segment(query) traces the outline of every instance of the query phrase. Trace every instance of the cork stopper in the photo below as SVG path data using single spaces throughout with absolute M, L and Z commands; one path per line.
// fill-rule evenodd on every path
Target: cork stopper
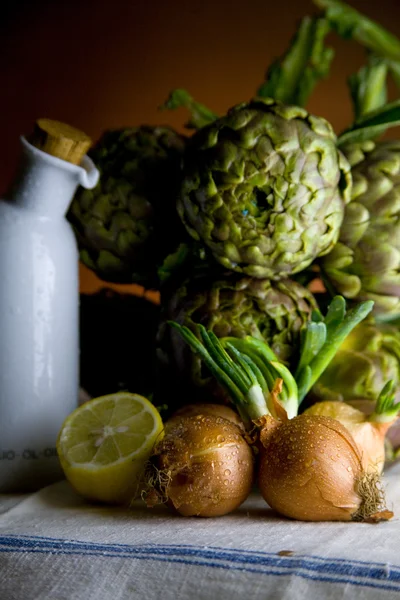
M 69 125 L 53 120 L 41 118 L 36 121 L 35 127 L 33 132 L 29 139 L 30 144 L 51 155 L 76 165 L 79 165 L 92 144 L 92 140 L 83 132 Z

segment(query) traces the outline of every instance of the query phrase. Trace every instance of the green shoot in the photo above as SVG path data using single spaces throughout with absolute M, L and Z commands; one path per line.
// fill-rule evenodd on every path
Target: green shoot
M 393 421 L 400 412 L 400 404 L 396 402 L 396 389 L 393 381 L 389 380 L 380 393 L 376 403 L 374 412 L 369 416 L 368 420 L 372 422 L 381 423 L 385 423 Z
M 229 337 L 220 339 L 223 346 L 229 348 L 234 348 L 250 358 L 260 371 L 266 383 L 268 390 L 272 390 L 277 379 L 281 378 L 283 382 L 283 387 L 280 396 L 281 402 L 287 413 L 289 418 L 296 416 L 298 412 L 298 396 L 297 385 L 293 376 L 290 371 L 276 356 L 267 343 L 247 335 L 246 337 L 242 339 Z
M 300 359 L 295 373 L 295 377 L 298 378 L 301 373 L 319 352 L 326 340 L 326 325 L 322 322 L 313 322 L 311 321 L 306 328 L 303 328 L 300 333 Z
M 252 421 L 269 413 L 262 388 L 258 382 L 258 378 L 248 361 L 240 360 L 235 362 L 223 347 L 219 339 L 211 331 L 207 332 L 203 325 L 197 325 L 202 341 L 197 338 L 187 327 L 182 326 L 175 322 L 169 321 L 170 326 L 176 329 L 193 350 L 198 353 L 212 374 L 228 393 L 231 399 L 236 406 L 245 425 L 250 429 Z
M 312 352 L 307 352 L 307 357 L 301 356 L 299 363 L 302 367 L 296 371 L 296 379 L 298 386 L 299 403 L 301 403 L 311 388 L 316 382 L 334 357 L 340 346 L 349 334 L 371 311 L 373 307 L 373 301 L 362 302 L 345 313 L 345 302 L 342 296 L 337 296 L 332 300 L 323 324 L 326 328 L 326 337 L 325 342 L 321 345 L 317 354 L 312 358 Z M 305 329 L 309 328 L 313 328 L 313 322 L 305 325 Z M 307 330 L 305 336 L 307 339 Z

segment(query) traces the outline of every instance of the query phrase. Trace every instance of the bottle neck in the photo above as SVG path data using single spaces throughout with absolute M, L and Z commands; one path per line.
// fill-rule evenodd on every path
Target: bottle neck
M 18 174 L 7 197 L 13 204 L 20 207 L 33 212 L 39 216 L 51 218 L 64 218 L 79 184 L 89 188 L 97 184 L 98 172 L 89 158 L 85 157 L 83 163 L 83 167 L 77 166 L 52 156 L 34 147 L 21 137 L 23 151 Z

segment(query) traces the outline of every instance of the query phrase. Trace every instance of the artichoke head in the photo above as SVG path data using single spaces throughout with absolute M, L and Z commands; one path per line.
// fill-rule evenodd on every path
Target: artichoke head
M 205 244 L 223 267 L 251 277 L 279 280 L 305 269 L 315 258 L 329 252 L 336 243 L 343 218 L 345 203 L 350 200 L 351 184 L 350 166 L 336 146 L 336 137 L 329 123 L 324 119 L 310 115 L 305 109 L 281 104 L 271 99 L 256 99 L 252 102 L 235 106 L 226 115 L 198 131 L 190 140 L 185 159 L 183 181 L 178 199 L 178 211 L 190 235 Z
M 366 404 L 375 402 L 384 386 L 389 380 L 393 380 L 397 393 L 398 400 L 400 400 L 400 332 L 397 327 L 386 323 L 373 323 L 369 320 L 361 323 L 350 333 L 329 365 L 312 389 L 312 400 L 322 401 L 326 400 L 343 401 L 357 405 L 359 401 Z
M 207 390 L 217 397 L 221 395 L 213 379 L 205 369 L 199 356 L 193 353 L 177 331 L 168 325 L 168 319 L 188 327 L 198 336 L 197 323 L 202 324 L 219 338 L 230 336 L 241 338 L 250 335 L 258 339 L 267 341 L 282 361 L 293 365 L 297 362 L 301 327 L 309 320 L 312 310 L 318 307 L 311 292 L 299 284 L 289 279 L 275 282 L 269 280 L 243 277 L 231 273 L 225 274 L 217 280 L 206 277 L 190 280 L 180 286 L 170 298 L 168 304 L 163 307 L 164 313 L 158 332 L 158 357 L 168 372 L 174 373 L 174 382 L 178 379 L 186 379 L 186 384 L 192 389 Z
M 105 281 L 121 283 L 137 283 L 149 287 L 157 286 L 156 266 L 164 257 L 159 255 L 174 247 L 180 230 L 184 231 L 176 211 L 175 201 L 180 182 L 182 156 L 185 146 L 185 138 L 168 127 L 141 126 L 134 128 L 106 131 L 89 154 L 100 171 L 100 181 L 93 190 L 79 189 L 73 200 L 68 215 L 77 237 L 82 262 Z
M 375 301 L 374 314 L 383 320 L 390 320 L 400 314 L 400 141 L 390 140 L 378 142 L 368 141 L 343 148 L 352 165 L 353 187 L 351 202 L 347 205 L 338 243 L 331 252 L 321 260 L 321 267 L 328 286 L 349 299 L 360 300 L 371 300 Z

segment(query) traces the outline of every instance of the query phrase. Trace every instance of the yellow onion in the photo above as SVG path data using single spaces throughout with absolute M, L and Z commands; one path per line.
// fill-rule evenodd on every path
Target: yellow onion
M 318 416 L 326 416 L 336 419 L 346 427 L 352 436 L 360 452 L 362 465 L 367 472 L 374 472 L 381 474 L 383 470 L 385 459 L 385 437 L 388 430 L 396 419 L 394 419 L 389 422 L 381 422 L 369 421 L 365 413 L 344 402 L 336 401 L 324 401 L 315 404 L 306 410 L 303 414 Z
M 153 489 L 180 513 L 185 516 L 197 516 L 210 517 L 224 515 L 239 507 L 249 494 L 252 486 L 254 467 L 252 450 L 244 438 L 241 429 L 233 423 L 221 417 L 200 414 L 196 416 L 181 417 L 166 426 L 164 439 L 155 447 L 153 459 L 158 475 L 153 484 Z
M 258 482 L 261 493 L 269 506 L 284 516 L 300 520 L 317 521 L 380 520 L 390 518 L 391 514 L 382 507 L 384 497 L 377 474 L 368 474 L 363 468 L 359 450 L 348 430 L 338 421 L 329 417 L 319 416 L 311 416 L 303 414 L 283 423 L 266 416 L 260 435 L 263 448 L 260 459 L 259 476 Z

